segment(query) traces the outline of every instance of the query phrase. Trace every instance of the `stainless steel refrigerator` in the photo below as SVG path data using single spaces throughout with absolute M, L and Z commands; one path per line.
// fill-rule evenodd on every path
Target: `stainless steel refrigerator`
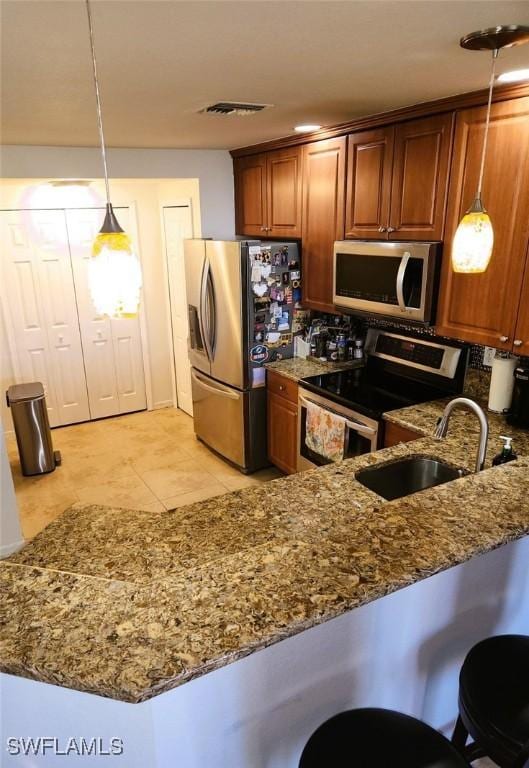
M 245 472 L 252 472 L 267 465 L 265 362 L 293 356 L 293 327 L 295 312 L 301 298 L 299 251 L 297 243 L 246 241 L 195 240 L 185 240 L 184 250 L 187 299 L 189 319 L 189 358 L 191 367 L 194 428 L 197 437 L 214 450 Z

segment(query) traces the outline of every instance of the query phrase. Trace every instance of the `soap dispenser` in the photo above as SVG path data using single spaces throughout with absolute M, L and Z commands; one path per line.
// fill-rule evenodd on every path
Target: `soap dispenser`
M 504 441 L 504 445 L 501 452 L 494 457 L 492 461 L 492 465 L 496 466 L 507 463 L 518 458 L 512 447 L 512 438 L 505 436 L 499 436 Z

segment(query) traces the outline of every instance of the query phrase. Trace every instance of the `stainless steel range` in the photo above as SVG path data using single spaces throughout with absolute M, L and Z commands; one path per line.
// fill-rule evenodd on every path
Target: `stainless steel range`
M 332 462 L 325 450 L 319 453 L 312 438 L 310 421 L 317 408 L 329 416 L 328 423 L 339 425 L 338 440 L 343 433 L 343 449 L 339 458 L 350 458 L 375 450 L 383 445 L 383 414 L 392 410 L 427 401 L 460 394 L 463 390 L 468 358 L 468 348 L 423 337 L 419 338 L 370 328 L 366 342 L 366 361 L 364 365 L 346 370 L 309 377 L 300 382 L 298 398 L 298 438 L 297 465 L 298 471 Z

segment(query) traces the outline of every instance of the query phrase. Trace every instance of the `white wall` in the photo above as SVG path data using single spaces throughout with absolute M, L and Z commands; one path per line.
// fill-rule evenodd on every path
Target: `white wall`
M 194 178 L 198 179 L 200 191 L 202 230 L 203 236 L 224 239 L 232 238 L 235 230 L 234 219 L 234 201 L 232 160 L 227 150 L 133 149 L 108 149 L 107 154 L 110 176 L 117 179 L 134 178 L 166 178 L 179 179 Z M 102 174 L 100 151 L 96 148 L 29 146 L 2 146 L 1 151 L 1 176 L 7 178 L 99 178 Z
M 194 236 L 234 237 L 234 214 L 232 161 L 228 152 L 221 150 L 184 150 L 110 149 L 108 155 L 111 177 L 111 196 L 115 206 L 135 203 L 144 276 L 144 291 L 153 405 L 158 408 L 172 401 L 171 357 L 164 264 L 165 255 L 160 212 L 162 206 L 191 200 L 193 214 Z M 32 207 L 29 189 L 50 179 L 73 178 L 94 180 L 93 187 L 103 196 L 104 190 L 101 178 L 101 159 L 98 149 L 89 148 L 4 146 L 1 150 L 1 168 L 3 179 L 0 200 L 0 208 Z M 3 391 L 12 380 L 9 361 L 5 358 L 5 335 L 0 322 L 0 386 Z M 11 429 L 10 419 L 3 404 L 0 410 L 6 429 Z

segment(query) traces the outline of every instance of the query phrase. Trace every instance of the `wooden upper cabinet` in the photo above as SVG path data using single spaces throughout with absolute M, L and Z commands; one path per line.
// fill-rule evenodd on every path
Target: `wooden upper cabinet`
M 267 223 L 267 180 L 266 176 L 267 160 L 266 153 L 234 158 L 234 169 L 236 229 L 237 234 L 263 237 Z
M 301 201 L 302 193 L 301 148 L 295 147 L 287 150 L 281 150 L 242 157 L 234 159 L 234 172 L 236 215 L 236 232 L 241 235 L 261 237 L 284 237 L 295 238 L 301 236 Z
M 344 214 L 346 137 L 307 143 L 303 148 L 303 211 L 302 216 L 303 306 L 322 311 L 334 311 L 333 298 L 333 242 L 344 238 Z
M 513 351 L 518 355 L 529 356 L 529 247 L 528 247 L 525 270 L 520 297 L 519 306 L 519 312 L 516 325 L 513 344 Z
M 398 125 L 395 130 L 394 155 L 391 194 L 391 201 L 388 232 L 390 240 L 441 240 L 443 236 L 453 121 L 453 114 L 442 114 L 434 117 L 416 120 Z
M 302 180 L 301 158 L 302 154 L 300 146 L 268 153 L 267 162 L 267 193 L 268 225 L 267 236 L 278 237 L 289 237 L 293 238 L 301 236 Z
M 529 229 L 529 97 L 493 104 L 483 185 L 482 199 L 490 215 L 494 231 L 494 245 L 491 263 L 484 274 L 455 274 L 451 267 L 451 244 L 460 219 L 473 200 L 477 186 L 486 114 L 486 107 L 462 111 L 457 115 L 448 204 L 447 221 L 437 327 L 439 334 L 504 349 L 512 349 L 521 296 Z M 520 333 L 524 332 L 526 315 L 521 307 Z M 527 297 L 527 282 L 523 290 Z
M 347 192 L 346 196 L 345 237 L 377 239 L 385 237 L 384 228 L 388 226 L 389 221 L 394 135 L 394 127 L 358 132 L 348 136 Z

